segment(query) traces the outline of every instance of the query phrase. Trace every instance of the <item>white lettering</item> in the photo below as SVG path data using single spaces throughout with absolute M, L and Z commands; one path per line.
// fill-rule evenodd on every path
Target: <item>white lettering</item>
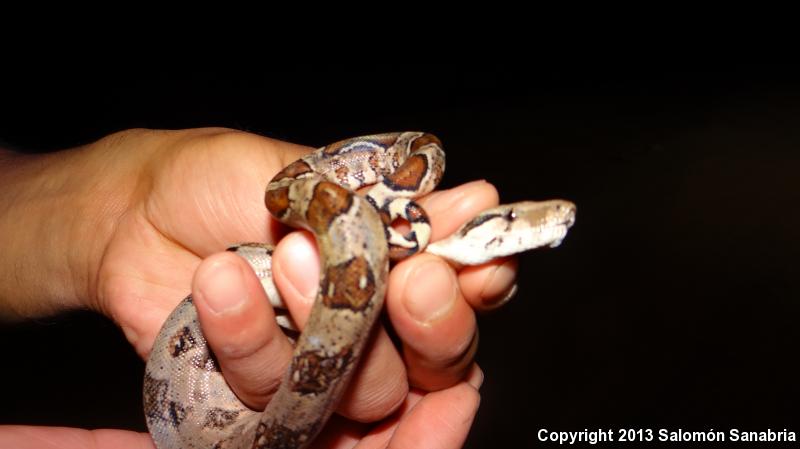
M 707 431 L 686 431 L 682 429 L 678 429 L 677 431 L 671 431 L 667 429 L 659 429 L 659 441 L 666 442 L 666 441 L 675 442 L 711 442 L 726 441 L 725 433 L 721 431 L 714 431 L 712 428 Z
M 540 441 L 545 442 L 549 441 L 553 442 L 557 442 L 561 445 L 567 444 L 572 445 L 579 443 L 588 443 L 592 445 L 602 442 L 606 442 L 613 441 L 613 434 L 611 429 L 605 430 L 600 429 L 589 431 L 587 428 L 582 431 L 571 431 L 551 432 L 546 429 L 539 429 L 537 433 L 537 437 Z
M 789 431 L 786 428 L 781 431 L 775 431 L 768 429 L 765 431 L 741 431 L 738 429 L 731 429 L 729 433 L 731 441 L 764 442 L 786 442 L 797 441 L 795 432 Z
M 540 429 L 537 434 L 539 441 L 545 442 L 547 441 L 547 437 L 543 438 L 543 434 L 547 435 L 547 429 Z

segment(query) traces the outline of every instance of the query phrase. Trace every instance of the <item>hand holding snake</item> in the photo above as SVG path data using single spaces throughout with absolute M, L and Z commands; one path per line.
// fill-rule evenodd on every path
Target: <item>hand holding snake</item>
M 366 136 L 333 143 L 294 162 L 277 174 L 266 188 L 266 206 L 281 222 L 313 232 L 320 248 L 321 268 L 319 289 L 303 333 L 292 339 L 294 347 L 291 363 L 278 388 L 263 412 L 252 411 L 228 385 L 216 358 L 210 350 L 201 329 L 194 298 L 189 295 L 168 318 L 154 344 L 145 373 L 144 406 L 150 431 L 160 449 L 199 448 L 307 448 L 322 430 L 349 383 L 383 305 L 387 285 L 390 259 L 398 261 L 425 250 L 459 265 L 475 265 L 537 247 L 559 245 L 574 221 L 575 206 L 563 200 L 515 203 L 483 211 L 448 238 L 428 246 L 432 229 L 426 211 L 413 199 L 433 191 L 444 173 L 444 154 L 438 138 L 417 131 Z M 278 309 L 287 308 L 275 285 L 272 262 L 273 246 L 249 242 L 229 248 L 244 258 L 256 273 L 272 305 Z M 287 331 L 297 332 L 300 328 L 286 315 L 275 316 Z M 396 219 L 406 219 L 411 230 L 404 235 L 392 226 Z M 354 192 L 371 185 L 362 198 Z
M 85 147 L 40 157 L 22 157 L 14 159 L 13 171 L 4 172 L 4 192 L 11 198 L 25 198 L 26 183 L 44 181 L 39 186 L 58 188 L 59 195 L 48 195 L 39 188 L 40 195 L 27 200 L 26 214 L 41 210 L 47 218 L 34 227 L 20 226 L 21 215 L 4 231 L 28 250 L 15 255 L 15 245 L 7 246 L 6 260 L 18 262 L 31 255 L 43 269 L 65 267 L 58 258 L 69 254 L 69 273 L 52 272 L 46 285 L 23 276 L 40 272 L 19 272 L 11 299 L 23 301 L 11 307 L 22 317 L 42 316 L 60 308 L 91 307 L 114 319 L 140 354 L 146 358 L 159 327 L 186 289 L 201 259 L 231 241 L 274 241 L 276 237 L 263 203 L 263 186 L 272 174 L 307 152 L 306 148 L 229 130 L 205 129 L 184 131 L 131 130 L 115 134 Z M 375 336 L 339 412 L 360 421 L 375 421 L 393 410 L 404 393 L 383 390 L 377 379 L 405 379 L 404 361 L 412 384 L 427 390 L 455 382 L 469 366 L 470 354 L 463 355 L 460 372 L 449 372 L 443 367 L 470 342 L 475 329 L 472 309 L 494 305 L 513 284 L 513 261 L 493 262 L 483 267 L 469 267 L 448 275 L 430 267 L 443 262 L 435 256 L 424 254 L 401 262 L 392 270 L 386 307 L 393 326 L 404 344 L 403 355 L 397 354 L 382 329 Z M 258 347 L 258 342 L 238 349 L 222 318 L 200 313 L 204 330 L 223 329 L 211 343 L 218 356 L 226 348 L 234 352 L 221 364 L 231 385 L 254 407 L 263 407 L 279 375 L 261 372 L 248 378 L 244 374 L 259 366 L 285 365 L 289 357 L 274 345 Z M 455 405 L 470 417 L 477 403 L 475 390 L 480 376 L 478 371 L 469 381 L 435 393 L 413 393 L 401 407 L 404 412 L 384 422 L 383 432 L 392 436 L 392 444 L 433 434 L 425 431 L 426 424 L 456 418 L 448 413 Z M 442 238 L 482 210 L 497 205 L 497 192 L 488 184 L 479 182 L 430 195 L 420 200 L 433 221 L 433 242 Z M 126 447 L 145 443 L 138 434 L 120 431 L 8 426 L 0 428 L 0 441 L 12 447 L 37 447 L 37 437 L 61 441 L 67 447 Z M 301 268 L 316 260 L 308 238 L 294 232 L 277 247 L 273 260 L 284 267 L 284 276 L 276 278 L 280 288 L 290 287 L 284 299 L 300 321 L 309 308 L 303 294 L 317 287 L 316 273 Z M 426 324 L 415 321 L 414 297 L 430 296 L 417 274 L 428 273 L 440 292 L 456 291 L 448 310 Z M 241 315 L 229 314 L 243 331 L 262 338 L 276 322 L 255 314 L 254 307 L 244 308 Z M 193 291 L 218 284 L 207 270 L 222 259 L 235 263 L 245 263 L 231 252 L 209 256 L 195 276 Z M 457 419 L 434 434 L 447 447 L 460 447 L 470 422 Z M 29 299 L 27 285 L 57 289 L 58 304 Z M 346 430 L 352 435 L 354 422 L 339 419 L 326 425 L 326 438 Z M 255 293 L 264 294 L 259 284 L 245 282 L 251 294 L 246 303 L 263 305 Z M 365 448 L 379 436 L 360 427 Z M 44 233 L 54 238 L 41 240 L 42 224 L 55 225 Z M 42 245 L 69 243 L 65 248 Z M 23 230 L 40 231 L 26 237 Z M 419 401 L 412 411 L 407 408 L 413 401 Z

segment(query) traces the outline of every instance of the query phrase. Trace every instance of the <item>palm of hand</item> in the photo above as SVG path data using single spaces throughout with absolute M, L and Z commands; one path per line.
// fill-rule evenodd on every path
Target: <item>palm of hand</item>
M 244 134 L 225 132 L 181 139 L 159 147 L 147 159 L 147 164 L 135 170 L 134 189 L 129 203 L 123 212 L 104 252 L 97 279 L 97 306 L 120 325 L 128 339 L 142 357 L 146 357 L 163 322 L 181 299 L 187 295 L 194 270 L 204 257 L 237 242 L 246 241 L 273 242 L 277 223 L 269 214 L 263 204 L 263 190 L 270 178 L 281 168 L 302 154 L 303 148 Z

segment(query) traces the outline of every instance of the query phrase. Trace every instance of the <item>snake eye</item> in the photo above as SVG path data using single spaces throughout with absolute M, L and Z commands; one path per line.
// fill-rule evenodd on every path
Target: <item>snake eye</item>
M 517 216 L 513 208 L 506 213 L 506 214 L 505 218 L 510 221 L 516 220 Z

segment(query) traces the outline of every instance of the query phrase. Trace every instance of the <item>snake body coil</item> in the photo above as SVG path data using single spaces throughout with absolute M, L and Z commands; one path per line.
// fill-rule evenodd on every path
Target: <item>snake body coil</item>
M 562 200 L 510 204 L 482 212 L 448 238 L 427 246 L 431 228 L 426 213 L 412 198 L 431 192 L 444 172 L 444 156 L 439 139 L 427 133 L 409 132 L 358 137 L 323 147 L 284 168 L 267 186 L 266 204 L 271 213 L 284 223 L 313 231 L 320 250 L 321 272 L 319 291 L 307 323 L 295 346 L 290 366 L 278 390 L 262 413 L 248 409 L 230 390 L 202 334 L 191 296 L 182 301 L 165 323 L 156 340 L 146 368 L 144 384 L 144 408 L 149 429 L 159 449 L 208 448 L 306 448 L 328 420 L 357 365 L 365 343 L 382 307 L 390 259 L 402 259 L 424 249 L 458 264 L 471 265 L 541 246 L 559 244 L 574 221 L 575 206 Z M 244 244 L 231 248 L 251 264 L 277 312 L 286 309 L 271 278 L 271 246 L 264 244 Z M 401 236 L 390 224 L 399 217 L 409 221 L 411 232 Z M 284 328 L 295 329 L 285 312 L 277 320 Z M 352 193 L 367 185 L 372 185 L 363 197 Z

